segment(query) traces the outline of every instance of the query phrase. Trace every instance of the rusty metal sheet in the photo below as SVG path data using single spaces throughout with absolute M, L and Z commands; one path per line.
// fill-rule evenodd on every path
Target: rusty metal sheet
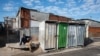
M 62 21 L 67 22 L 72 20 L 72 19 L 67 17 L 61 16 L 50 14 L 49 19 L 50 20 L 59 21 L 61 21 L 64 22 Z
M 21 8 L 21 13 L 20 18 L 21 16 L 20 20 L 21 18 L 21 27 L 24 28 L 29 28 L 30 24 L 29 25 L 30 19 L 30 10 L 23 8 Z

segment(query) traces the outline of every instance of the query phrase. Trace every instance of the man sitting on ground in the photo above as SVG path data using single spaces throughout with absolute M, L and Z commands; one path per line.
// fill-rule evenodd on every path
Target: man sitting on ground
M 25 43 L 30 41 L 32 39 L 30 37 L 25 35 L 24 33 L 23 36 L 21 40 L 20 45 L 22 45 L 22 42 L 25 46 Z

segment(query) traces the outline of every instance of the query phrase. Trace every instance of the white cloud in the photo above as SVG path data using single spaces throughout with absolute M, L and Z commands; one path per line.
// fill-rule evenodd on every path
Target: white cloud
M 80 14 L 80 16 L 88 14 L 93 10 L 84 10 L 80 8 L 74 8 L 70 10 L 69 11 L 72 16 L 79 16 Z
M 40 11 L 48 13 L 53 13 L 58 15 L 67 16 L 69 15 L 67 15 L 68 13 L 67 8 L 61 8 L 57 6 L 49 6 L 45 7 L 41 5 L 42 6 L 36 6 L 32 9 L 38 9 Z M 53 9 L 52 10 L 52 8 L 53 8 Z
M 64 2 L 60 0 L 59 0 L 54 3 L 56 4 L 64 4 Z
M 89 8 L 92 10 L 91 13 L 100 13 L 100 4 L 92 6 Z
M 41 3 L 40 0 L 34 0 L 35 3 Z
M 14 5 L 17 3 L 15 3 L 11 1 L 9 2 L 5 4 L 4 3 L 3 10 L 8 11 L 13 11 L 17 9 L 18 8 Z
M 79 4 L 82 0 L 78 0 Z
M 75 0 L 67 0 L 66 6 L 69 8 L 75 7 L 76 5 L 76 4 Z
M 41 3 L 40 0 L 22 0 L 22 2 L 26 4 L 28 6 L 32 6 L 34 4 L 32 3 L 40 4 Z
M 32 5 L 33 0 L 22 0 L 22 2 L 29 6 Z
M 100 0 L 96 0 L 96 4 L 100 4 Z
M 63 7 L 62 8 L 60 6 L 54 6 L 52 5 L 52 6 L 47 6 L 46 8 L 45 6 L 41 5 L 40 6 L 36 6 L 34 8 L 38 9 L 39 10 L 44 12 L 47 12 L 47 13 L 53 13 L 58 15 L 69 16 L 69 17 L 79 17 L 79 16 L 84 16 L 84 15 L 92 14 L 92 13 L 100 13 L 100 4 L 96 4 L 94 3 L 94 0 L 80 0 L 80 1 L 78 1 L 78 4 L 80 2 L 81 3 L 82 2 L 82 4 L 79 4 L 79 6 L 77 6 L 77 2 L 75 0 L 67 0 L 67 3 L 66 6 L 64 5 L 65 7 Z M 68 6 L 70 7 L 68 8 Z M 52 9 L 53 8 L 53 9 Z M 69 9 L 70 8 L 70 9 Z
M 44 11 L 44 8 L 43 10 L 44 6 L 38 5 L 36 6 L 32 9 L 37 9 L 43 11 Z
M 81 8 L 85 9 L 86 11 L 90 11 L 90 13 L 95 13 L 95 12 L 97 13 L 96 11 L 100 11 L 100 4 L 97 4 L 94 2 L 95 0 L 84 0 L 85 1 L 85 4 L 82 5 Z M 100 3 L 100 2 L 99 2 Z M 91 10 L 91 11 L 90 10 Z
M 94 0 L 82 0 L 86 3 L 83 5 L 89 6 L 94 5 L 94 3 L 95 5 Z
M 50 2 L 56 2 L 58 0 L 47 0 Z
M 53 3 L 57 5 L 59 4 L 63 4 L 65 3 L 61 0 L 49 0 L 47 1 Z
M 5 4 L 3 8 L 5 11 L 9 11 L 13 10 L 13 8 L 12 4 L 8 4 L 10 3 L 6 4 Z
M 99 2 L 99 4 L 95 4 L 94 0 L 80 0 L 80 2 L 83 2 L 83 4 L 82 4 L 81 5 L 79 4 L 79 6 L 76 6 L 76 3 L 75 0 L 71 0 L 69 1 L 69 0 L 66 1 L 70 3 L 66 4 L 67 8 L 70 8 L 70 10 L 68 10 L 70 15 L 72 15 L 72 16 L 78 16 L 81 15 L 82 16 L 83 15 L 91 14 L 91 13 L 100 13 L 100 2 Z M 99 1 L 100 1 L 100 0 Z M 68 6 L 69 6 L 69 7 Z

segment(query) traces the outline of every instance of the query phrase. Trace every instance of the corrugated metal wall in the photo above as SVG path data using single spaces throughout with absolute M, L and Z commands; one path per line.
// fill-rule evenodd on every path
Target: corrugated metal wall
M 30 35 L 32 36 L 39 37 L 39 27 L 32 27 L 31 29 L 30 27 L 31 34 Z
M 44 21 L 49 19 L 49 14 L 48 13 L 44 13 L 35 11 L 30 10 L 30 18 L 34 20 L 40 21 Z
M 41 22 L 38 21 L 30 20 L 30 31 L 31 35 L 30 33 L 31 36 L 39 37 L 39 23 Z
M 83 46 L 84 44 L 85 32 L 85 25 L 69 25 L 68 30 L 68 47 L 72 47 Z
M 78 45 L 81 46 L 79 45 L 83 46 L 84 44 L 85 32 L 85 25 L 78 25 L 77 28 L 77 45 Z
M 38 37 L 39 31 L 39 27 L 33 27 L 29 28 L 25 28 L 20 30 L 22 32 L 20 32 L 22 37 L 23 33 L 24 34 L 27 36 L 28 36 L 32 35 L 30 36 L 34 35 Z
M 76 47 L 77 46 L 77 42 L 76 33 L 76 26 L 74 25 L 69 25 L 68 28 L 68 47 Z
M 43 50 L 48 49 L 55 49 L 57 46 L 57 40 L 56 36 L 57 32 L 55 31 L 57 31 L 56 27 L 57 27 L 56 23 L 52 22 L 46 22 L 48 21 L 44 22 L 46 21 L 42 22 L 41 22 L 39 26 L 39 37 L 40 45 Z
M 46 29 L 45 34 L 45 40 L 46 38 L 45 43 L 45 49 L 57 48 L 56 47 L 56 36 L 55 38 L 56 32 L 56 24 L 50 23 L 46 23 L 46 24 L 45 28 L 46 26 L 45 31 Z
M 29 28 L 25 28 L 20 30 L 21 37 L 23 37 L 23 34 L 27 35 L 25 36 L 30 36 L 30 29 Z

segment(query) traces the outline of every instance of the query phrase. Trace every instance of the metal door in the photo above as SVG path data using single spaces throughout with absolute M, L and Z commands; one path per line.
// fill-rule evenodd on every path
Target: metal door
M 58 35 L 59 33 L 58 38 L 58 48 L 65 48 L 66 46 L 67 40 L 66 42 L 67 30 L 67 24 L 61 23 L 59 25 L 59 31 Z
M 45 30 L 45 49 L 52 49 L 56 48 L 56 35 L 55 37 L 56 33 L 56 24 L 52 23 L 46 23 Z
M 85 26 L 79 25 L 77 27 L 77 45 L 82 45 L 83 47 L 84 43 L 85 31 Z
M 74 25 L 69 25 L 68 28 L 68 47 L 73 47 L 77 46 L 77 42 L 76 33 L 76 26 Z

